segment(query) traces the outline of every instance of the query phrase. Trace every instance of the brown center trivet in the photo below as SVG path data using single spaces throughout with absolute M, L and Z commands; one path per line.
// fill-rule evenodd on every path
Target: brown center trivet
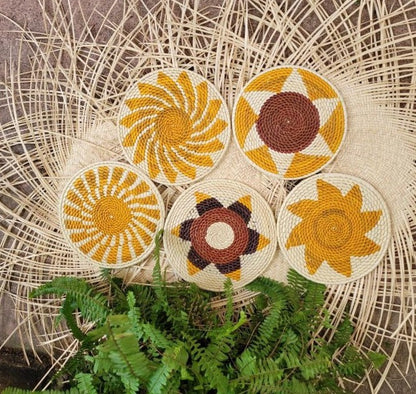
M 197 184 L 180 195 L 170 211 L 165 225 L 164 244 L 168 260 L 177 274 L 184 279 L 195 283 L 199 286 L 208 290 L 219 291 L 223 290 L 224 283 L 227 277 L 232 279 L 234 288 L 239 288 L 253 280 L 265 270 L 273 257 L 277 242 L 273 214 L 267 203 L 257 192 L 243 184 L 228 180 L 213 180 Z
M 243 90 L 236 102 L 233 114 L 234 134 L 240 149 L 248 160 L 259 169 L 269 174 L 289 179 L 303 178 L 320 170 L 332 160 L 338 151 L 343 140 L 346 126 L 345 106 L 338 92 L 329 82 L 312 71 L 299 67 L 280 67 L 265 71 L 252 79 Z

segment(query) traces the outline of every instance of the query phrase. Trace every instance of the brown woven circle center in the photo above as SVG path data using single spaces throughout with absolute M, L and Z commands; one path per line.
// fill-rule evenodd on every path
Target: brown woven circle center
M 92 217 L 96 226 L 102 233 L 111 235 L 118 234 L 124 231 L 130 222 L 132 215 L 129 207 L 125 202 L 118 198 L 113 196 L 108 196 L 100 199 L 95 205 L 92 212 Z
M 274 95 L 266 100 L 261 109 L 256 125 L 257 132 L 264 143 L 270 148 L 278 152 L 285 153 L 292 153 L 301 151 L 311 144 L 319 131 L 320 123 L 319 113 L 317 109 L 309 99 L 301 94 L 293 92 L 284 92 Z
M 226 208 L 217 208 L 208 211 L 203 215 L 195 220 L 192 225 L 190 232 L 190 236 L 193 247 L 200 256 L 206 260 L 215 264 L 224 264 L 235 261 L 246 250 L 249 237 L 246 224 L 240 215 Z M 230 246 L 226 248 L 217 249 L 208 244 L 206 238 L 208 230 L 214 223 L 224 223 L 230 226 L 234 234 L 234 239 Z
M 330 209 L 323 212 L 320 216 L 316 218 L 314 225 L 314 229 L 316 240 L 324 247 L 328 249 L 336 249 L 343 246 L 351 239 L 353 226 L 350 219 L 343 210 L 335 209 Z
M 192 123 L 190 118 L 188 114 L 182 110 L 178 108 L 172 108 L 166 109 L 161 113 L 157 117 L 155 129 L 157 130 L 159 138 L 166 143 L 171 144 L 177 144 L 181 142 L 186 141 L 190 135 L 192 131 Z

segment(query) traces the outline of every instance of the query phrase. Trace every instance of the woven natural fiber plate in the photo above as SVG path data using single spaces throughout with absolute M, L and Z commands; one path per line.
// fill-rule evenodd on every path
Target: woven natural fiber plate
M 273 214 L 267 203 L 257 192 L 243 184 L 228 180 L 214 180 L 200 183 L 189 189 L 180 196 L 173 206 L 166 220 L 164 239 L 164 244 L 168 260 L 177 274 L 187 281 L 194 282 L 202 288 L 214 291 L 222 291 L 227 277 L 231 278 L 234 288 L 239 288 L 252 281 L 266 269 L 275 252 L 277 241 L 275 233 L 275 226 Z
M 244 155 L 249 161 L 262 171 L 288 179 L 302 178 L 317 172 L 331 161 L 338 151 L 343 140 L 346 126 L 345 106 L 337 90 L 326 80 L 312 71 L 298 67 L 280 67 L 267 70 L 253 78 L 245 87 L 236 102 L 233 113 L 234 134 L 238 144 Z
M 110 268 L 121 268 L 138 263 L 148 255 L 153 250 L 155 234 L 163 227 L 164 211 L 164 206 L 159 192 L 149 179 L 131 166 L 119 163 L 103 162 L 86 168 L 73 177 L 67 185 L 61 197 L 60 210 L 61 228 L 68 241 L 75 251 L 98 265 Z
M 144 171 L 156 182 L 171 185 L 187 184 L 201 178 L 211 171 L 221 158 L 229 141 L 230 126 L 228 109 L 222 97 L 212 84 L 201 76 L 190 71 L 178 69 L 164 69 L 146 75 L 130 88 L 122 104 L 118 122 L 121 145 L 129 161 Z
M 303 181 L 292 190 L 284 202 L 278 217 L 278 238 L 280 246 L 290 265 L 300 273 L 313 281 L 328 284 L 342 284 L 362 277 L 374 269 L 383 257 L 390 241 L 390 221 L 387 206 L 378 192 L 369 184 L 358 178 L 341 174 L 320 174 Z

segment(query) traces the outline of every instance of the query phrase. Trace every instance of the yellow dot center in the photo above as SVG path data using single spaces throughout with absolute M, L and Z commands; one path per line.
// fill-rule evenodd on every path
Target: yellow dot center
M 92 214 L 93 220 L 96 226 L 102 233 L 110 235 L 119 234 L 125 230 L 131 220 L 132 216 L 129 206 L 122 200 L 113 196 L 108 196 L 100 199 L 94 206 Z
M 351 238 L 353 229 L 353 225 L 344 211 L 336 209 L 325 210 L 316 220 L 315 225 L 315 232 L 316 238 L 321 245 L 329 249 L 336 249 L 341 247 L 347 243 Z
M 192 123 L 190 118 L 188 114 L 182 110 L 178 108 L 168 108 L 161 113 L 157 118 L 156 125 L 156 130 L 158 131 L 160 140 L 165 143 L 171 145 L 175 145 L 186 140 L 191 133 L 192 129 Z

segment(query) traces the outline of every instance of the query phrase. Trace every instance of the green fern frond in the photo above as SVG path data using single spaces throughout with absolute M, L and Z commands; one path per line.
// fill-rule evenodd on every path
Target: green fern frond
M 229 380 L 223 371 L 223 362 L 228 358 L 224 352 L 219 352 L 218 347 L 212 348 L 208 347 L 202 354 L 201 358 L 199 362 L 199 367 L 205 376 L 205 380 L 209 388 L 215 390 L 219 394 L 232 394 L 232 390 L 229 384 Z
M 338 367 L 338 371 L 342 377 L 346 377 L 350 378 L 362 376 L 364 374 L 366 367 L 366 362 L 360 354 L 357 349 L 351 346 L 347 346 L 342 356 L 340 365 Z
M 304 305 L 305 311 L 307 311 L 311 319 L 318 317 L 320 320 L 320 313 L 319 313 L 323 306 L 325 301 L 325 295 L 326 287 L 325 285 L 309 281 L 306 287 L 306 291 L 304 295 Z
M 166 387 L 171 376 L 174 371 L 181 371 L 186 370 L 187 363 L 188 359 L 188 354 L 184 343 L 177 343 L 174 347 L 167 349 L 163 355 L 162 362 L 158 368 L 153 374 L 150 378 L 147 387 L 149 393 L 156 393 L 154 394 L 162 393 L 164 388 Z
M 298 291 L 298 294 L 301 295 L 305 292 L 310 282 L 307 278 L 301 275 L 295 270 L 291 268 L 288 272 L 287 275 L 288 285 L 292 288 Z
M 375 369 L 379 369 L 383 366 L 387 359 L 387 356 L 383 354 L 376 352 L 368 352 L 366 355 L 369 360 L 370 360 L 372 364 Z
M 347 316 L 338 326 L 331 341 L 331 346 L 333 346 L 336 350 L 336 348 L 340 348 L 346 345 L 350 340 L 351 336 L 353 332 L 353 327 L 350 320 L 349 320 Z
M 61 313 L 58 317 L 57 322 L 58 324 L 61 318 L 65 318 L 67 326 L 71 331 L 74 337 L 80 341 L 84 340 L 86 336 L 81 330 L 78 326 L 75 318 L 73 314 L 77 309 L 78 307 L 77 303 L 73 300 L 71 296 L 67 295 L 65 300 L 63 301 L 61 309 Z
M 31 292 L 31 298 L 52 294 L 58 296 L 69 296 L 74 310 L 79 310 L 82 316 L 89 321 L 93 322 L 102 323 L 104 322 L 109 312 L 106 299 L 101 293 L 96 293 L 92 286 L 89 283 L 82 279 L 71 277 L 58 277 L 49 282 L 42 285 Z M 69 304 L 65 305 L 68 309 Z
M 237 383 L 238 390 L 244 390 L 251 393 L 278 392 L 278 387 L 285 371 L 279 366 L 277 361 L 270 358 L 259 358 L 253 354 L 250 350 L 245 350 L 237 360 L 236 363 L 237 367 L 240 372 L 240 376 L 236 379 L 232 381 L 232 385 Z
M 263 294 L 270 298 L 274 302 L 280 300 L 286 300 L 286 291 L 285 286 L 281 283 L 265 277 L 260 277 L 245 286 L 249 290 L 254 292 L 258 292 Z
M 127 305 L 126 292 L 122 290 L 123 282 L 121 278 L 116 277 L 112 275 L 112 271 L 108 269 L 102 269 L 101 273 L 101 277 L 109 284 L 111 297 L 110 299 L 113 312 L 120 313 L 127 310 Z
M 310 380 L 318 377 L 318 375 L 326 373 L 329 369 L 331 365 L 330 359 L 324 355 L 320 355 L 320 356 L 314 359 L 303 359 L 299 367 L 302 377 L 306 380 Z
M 75 376 L 75 380 L 77 381 L 77 386 L 78 390 L 82 393 L 94 394 L 98 394 L 98 393 L 94 386 L 93 381 L 93 375 L 85 373 L 79 373 Z
M 284 299 L 279 299 L 274 301 L 271 307 L 267 316 L 264 320 L 259 326 L 258 331 L 253 340 L 248 347 L 253 353 L 257 354 L 261 357 L 269 355 L 278 339 L 277 331 L 282 323 L 282 312 L 286 304 Z
M 154 373 L 150 377 L 147 387 L 148 392 L 151 393 L 158 394 L 163 392 L 163 390 L 167 385 L 172 370 L 169 366 L 165 364 L 161 364 Z
M 145 354 L 140 351 L 136 338 L 132 333 L 123 333 L 115 334 L 109 327 L 110 337 L 103 345 L 98 346 L 100 354 L 106 353 L 105 358 L 106 362 L 110 361 L 110 364 L 105 365 L 105 369 L 111 370 L 119 376 L 125 387 L 126 391 L 134 393 L 138 391 L 141 383 L 146 383 L 151 371 L 151 364 Z M 97 365 L 103 365 L 102 363 Z

